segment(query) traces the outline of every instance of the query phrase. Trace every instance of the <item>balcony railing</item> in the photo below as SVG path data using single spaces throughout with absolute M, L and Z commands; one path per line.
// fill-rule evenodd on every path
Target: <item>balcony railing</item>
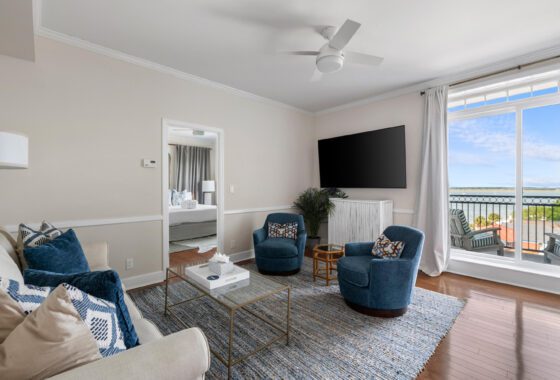
M 515 196 L 511 195 L 459 194 L 450 194 L 450 209 L 462 209 L 472 229 L 481 229 L 494 226 L 501 227 L 499 234 L 506 247 L 513 249 L 516 235 L 514 218 L 515 212 Z M 541 252 L 548 239 L 545 233 L 560 233 L 560 196 L 524 196 L 522 206 L 523 210 L 522 221 L 522 250 L 530 252 Z

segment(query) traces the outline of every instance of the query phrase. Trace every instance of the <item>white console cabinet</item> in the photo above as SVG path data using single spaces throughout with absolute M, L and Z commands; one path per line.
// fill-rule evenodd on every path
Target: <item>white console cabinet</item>
M 385 228 L 393 224 L 393 202 L 390 200 L 356 200 L 333 198 L 332 201 L 335 205 L 334 212 L 328 217 L 328 243 L 343 244 L 351 242 L 373 242 L 383 232 Z

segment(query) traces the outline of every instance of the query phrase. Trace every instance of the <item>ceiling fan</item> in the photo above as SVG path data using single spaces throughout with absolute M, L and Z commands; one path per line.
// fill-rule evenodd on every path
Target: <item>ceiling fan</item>
M 361 24 L 348 18 L 341 27 L 337 29 L 335 26 L 328 26 L 322 29 L 320 33 L 328 42 L 317 51 L 292 51 L 286 52 L 283 54 L 303 56 L 316 56 L 316 69 L 310 81 L 317 81 L 321 79 L 323 73 L 333 73 L 342 69 L 345 61 L 358 64 L 374 66 L 380 65 L 384 58 L 362 53 L 346 51 L 343 50 L 360 27 Z

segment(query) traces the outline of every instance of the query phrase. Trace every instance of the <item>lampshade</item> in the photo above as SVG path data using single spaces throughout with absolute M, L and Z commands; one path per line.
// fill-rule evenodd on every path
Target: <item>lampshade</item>
M 28 138 L 23 135 L 7 132 L 0 132 L 0 169 L 22 169 L 28 167 Z
M 202 184 L 202 192 L 215 192 L 215 181 L 211 180 L 207 180 L 209 181 L 203 181 Z

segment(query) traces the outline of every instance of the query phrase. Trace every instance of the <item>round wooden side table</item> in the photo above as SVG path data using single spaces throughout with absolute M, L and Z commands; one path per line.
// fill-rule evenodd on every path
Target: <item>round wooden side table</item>
M 337 270 L 336 265 L 338 259 L 344 256 L 344 247 L 336 244 L 321 244 L 314 247 L 313 252 L 313 282 L 318 278 L 326 279 L 326 286 L 329 286 L 330 281 L 337 280 L 336 274 L 334 277 L 332 272 Z M 322 267 L 320 263 L 325 263 Z

